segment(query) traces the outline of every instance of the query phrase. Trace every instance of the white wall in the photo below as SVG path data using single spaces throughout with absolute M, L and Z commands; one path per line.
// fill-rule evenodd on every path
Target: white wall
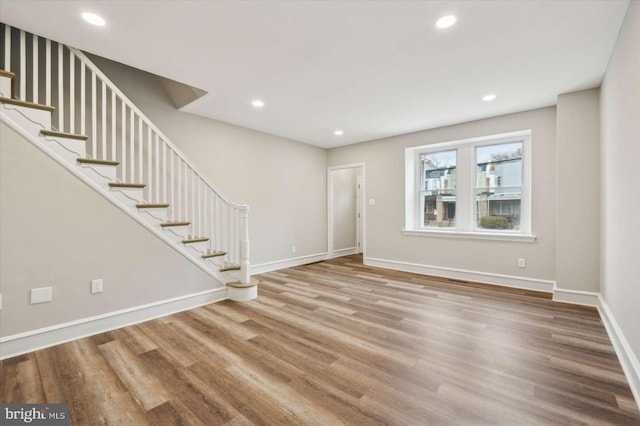
M 483 272 L 548 280 L 555 280 L 555 234 L 556 230 L 555 209 L 555 174 L 556 112 L 555 106 L 541 109 L 482 120 L 353 145 L 331 149 L 329 153 L 329 166 L 361 162 L 366 163 L 366 199 L 373 198 L 377 201 L 374 206 L 366 205 L 367 213 L 366 233 L 367 239 L 367 257 Z M 405 176 L 404 172 L 405 148 L 409 147 L 516 131 L 532 129 L 533 198 L 532 219 L 532 229 L 539 239 L 534 243 L 523 243 L 403 236 Z M 523 269 L 517 267 L 517 259 L 521 257 L 526 259 L 527 267 Z
M 557 200 L 556 280 L 558 288 L 585 291 L 598 292 L 600 285 L 600 129 L 599 88 L 559 95 L 557 107 L 557 144 L 556 148 Z
M 177 111 L 156 78 L 149 74 L 99 57 L 91 56 L 96 64 L 186 155 L 222 192 L 235 202 L 250 205 L 251 264 L 258 264 L 301 256 L 326 252 L 326 150 L 294 141 L 183 112 Z M 248 113 L 260 114 L 260 110 L 252 110 L 248 103 Z M 292 253 L 292 246 L 296 246 L 296 253 Z
M 357 243 L 357 220 L 356 216 L 357 212 L 357 178 L 360 173 L 361 168 L 347 168 L 332 171 L 333 179 L 333 227 L 334 229 L 333 250 L 337 250 L 350 248 L 354 248 Z
M 0 311 L 0 337 L 150 303 L 221 287 L 219 283 L 61 166 L 4 124 L 0 124 L 0 271 L 0 291 L 3 295 L 3 305 Z M 30 288 L 53 286 L 53 302 L 29 305 Z M 104 293 L 90 295 L 90 279 L 104 278 Z
M 640 2 L 631 2 L 608 66 L 601 89 L 601 178 L 602 182 L 601 221 L 602 256 L 601 261 L 601 291 L 604 297 L 637 357 L 640 357 L 640 269 L 638 249 L 640 242 L 640 77 Z

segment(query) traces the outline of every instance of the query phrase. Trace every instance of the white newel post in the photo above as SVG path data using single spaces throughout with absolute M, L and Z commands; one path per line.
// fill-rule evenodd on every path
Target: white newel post
M 249 233 L 249 226 L 248 222 L 249 210 L 249 206 L 242 206 L 240 209 L 240 252 L 241 282 L 245 284 L 250 282 L 250 262 L 249 258 L 250 254 Z

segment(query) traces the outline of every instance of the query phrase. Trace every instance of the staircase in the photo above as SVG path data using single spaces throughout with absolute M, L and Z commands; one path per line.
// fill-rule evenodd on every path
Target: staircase
M 249 265 L 248 206 L 235 204 L 223 195 L 186 157 L 81 51 L 0 23 L 0 120 L 17 131 L 66 168 L 218 281 L 227 285 L 227 297 L 232 300 L 250 300 L 257 297 L 257 281 L 250 277 Z

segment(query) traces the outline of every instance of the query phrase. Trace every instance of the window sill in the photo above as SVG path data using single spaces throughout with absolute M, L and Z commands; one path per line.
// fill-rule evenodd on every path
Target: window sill
M 535 242 L 537 238 L 535 235 L 527 234 L 487 233 L 489 232 L 468 232 L 452 231 L 403 229 L 402 231 L 404 235 L 412 236 L 445 238 L 462 239 L 490 240 L 497 241 L 503 241 L 516 242 L 531 243 Z

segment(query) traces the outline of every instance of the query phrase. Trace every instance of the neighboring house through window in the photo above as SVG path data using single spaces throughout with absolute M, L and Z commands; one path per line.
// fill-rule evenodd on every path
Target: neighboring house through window
M 522 131 L 513 133 L 414 147 L 406 149 L 406 178 L 405 233 L 412 235 L 463 236 L 488 238 L 533 240 L 531 233 L 531 202 L 530 198 L 531 152 L 531 131 Z

